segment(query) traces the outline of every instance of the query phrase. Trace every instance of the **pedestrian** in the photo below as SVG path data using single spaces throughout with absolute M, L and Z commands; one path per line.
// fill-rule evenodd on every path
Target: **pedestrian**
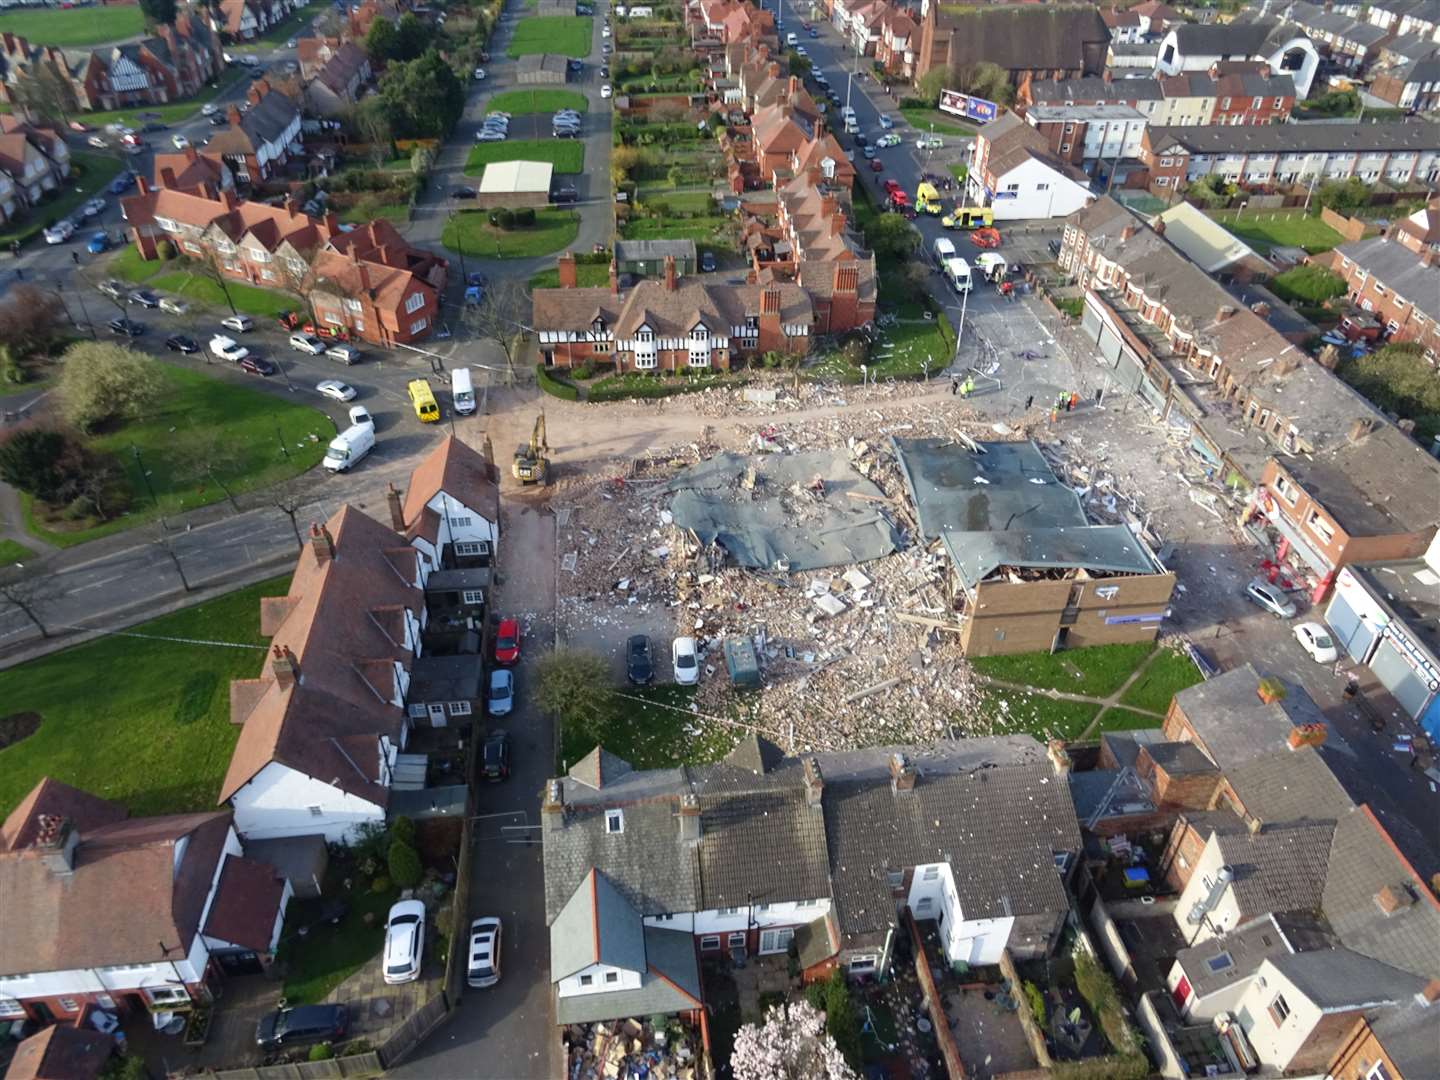
M 1056 405 L 1054 411 L 1057 413 L 1065 410 L 1066 403 L 1068 399 L 1066 395 L 1062 393 L 1058 396 Z
M 1027 397 L 1025 404 L 1025 411 L 1028 412 L 1032 408 L 1034 400 L 1034 395 L 1032 394 Z
M 960 389 L 960 396 L 967 399 L 974 389 L 974 384 L 973 377 L 967 377 Z
M 1097 408 L 1102 404 L 1104 392 L 1104 388 L 1102 387 L 1096 389 L 1094 403 Z
M 952 375 L 950 380 L 951 384 L 951 390 L 952 396 L 958 393 L 959 389 L 959 379 L 957 375 Z
M 1072 392 L 1069 399 L 1069 409 L 1072 410 L 1078 407 L 1079 401 L 1079 397 L 1078 392 Z

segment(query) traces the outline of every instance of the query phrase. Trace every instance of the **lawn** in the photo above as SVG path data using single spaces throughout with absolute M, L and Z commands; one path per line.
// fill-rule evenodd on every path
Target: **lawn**
M 214 85 L 208 86 L 192 97 L 162 105 L 143 105 L 132 108 L 83 114 L 81 119 L 92 127 L 101 128 L 110 123 L 119 123 L 137 127 L 149 118 L 141 118 L 141 113 L 158 114 L 161 123 L 173 124 L 193 116 L 202 106 L 245 77 L 245 72 L 237 68 L 228 68 L 220 73 Z M 161 134 L 154 137 L 153 141 L 163 145 L 164 150 L 169 151 L 168 135 Z
M 354 881 L 351 891 L 345 892 L 345 878 L 327 882 L 326 898 L 294 901 L 287 911 L 286 925 L 278 957 L 287 973 L 283 993 L 289 1005 L 320 1003 L 325 999 L 339 984 L 381 952 L 384 942 L 384 926 L 389 907 L 399 898 L 399 890 L 391 886 L 377 893 L 368 887 L 370 882 Z M 317 922 L 323 904 L 337 896 L 342 897 L 350 909 L 339 925 Z M 426 949 L 433 951 L 437 944 L 437 936 L 432 929 Z M 302 938 L 293 930 L 303 925 L 310 925 L 310 931 Z M 373 917 L 374 926 L 366 926 L 366 915 Z
M 973 136 L 977 130 L 975 126 L 935 109 L 919 107 L 908 107 L 898 110 L 909 124 L 918 132 L 927 134 L 931 132 L 945 136 L 964 137 Z
M 239 731 L 229 721 L 229 680 L 254 677 L 264 662 L 265 644 L 259 633 L 259 598 L 283 594 L 289 579 L 281 576 L 136 626 L 125 636 L 103 637 L 0 672 L 0 695 L 8 700 L 7 712 L 37 711 L 43 720 L 36 733 L 0 751 L 0 815 L 7 815 L 42 777 L 49 776 L 125 805 L 135 816 L 212 810 Z
M 538 210 L 535 226 L 502 230 L 489 224 L 487 211 L 464 211 L 451 216 L 444 227 L 441 242 L 448 249 L 479 258 L 530 258 L 554 253 L 570 246 L 578 235 L 579 215 L 568 209 L 546 208 Z
M 400 225 L 407 223 L 410 217 L 410 207 L 406 201 L 387 201 L 381 196 L 376 199 L 362 199 L 352 206 L 340 212 L 338 216 L 341 223 L 362 225 L 377 219 L 385 220 L 393 224 Z
M 1329 250 L 1342 243 L 1344 239 L 1339 233 L 1315 217 L 1294 211 L 1241 211 L 1225 210 L 1208 212 L 1210 216 L 1231 232 L 1263 254 L 1268 254 L 1273 247 L 1298 246 L 1313 254 Z
M 981 674 L 1000 681 L 1102 698 L 1114 693 L 1155 648 L 1152 643 L 1131 643 L 1064 650 L 1053 654 L 1038 652 L 972 658 L 971 665 Z M 1140 701 L 1130 701 L 1145 707 Z
M 273 26 L 265 33 L 250 41 L 232 46 L 230 51 L 254 51 L 263 47 L 280 45 L 286 42 L 289 38 L 298 36 L 314 15 L 327 9 L 330 5 L 329 0 L 312 0 L 308 4 L 297 8 L 288 18 Z
M 1097 739 L 1100 733 L 1114 731 L 1159 729 L 1164 722 L 1160 717 L 1119 707 L 1110 707 L 1101 713 L 1091 737 Z
M 954 350 L 954 333 L 943 313 L 934 321 L 899 322 L 884 329 L 872 352 L 868 367 L 872 376 L 878 378 L 912 378 L 923 374 L 928 370 L 932 374 L 948 365 Z
M 964 184 L 968 176 L 968 166 L 962 163 L 955 163 L 948 166 L 949 171 L 955 180 L 959 183 Z
M 1035 694 L 992 687 L 983 694 L 981 713 L 990 726 L 976 731 L 973 718 L 958 718 L 956 726 L 971 734 L 1001 734 L 1028 733 L 1043 742 L 1051 738 L 1074 740 L 1089 728 L 1101 708 L 1098 704 L 1055 699 L 1043 694 Z
M 530 54 L 556 53 L 578 59 L 586 58 L 591 51 L 593 38 L 593 19 L 589 16 L 550 16 L 546 17 L 529 17 L 521 20 L 515 25 L 506 53 L 511 59 Z
M 1158 649 L 1150 663 L 1121 698 L 1122 703 L 1136 708 L 1162 713 L 1167 711 L 1174 694 L 1202 681 L 1202 677 L 1188 656 L 1171 648 Z
M 1300 264 L 1272 278 L 1268 287 L 1285 301 L 1314 305 L 1323 304 L 1326 300 L 1343 295 L 1346 291 L 1346 284 L 1344 279 L 1329 269 L 1311 264 Z
M 232 303 L 237 311 L 260 318 L 274 318 L 295 308 L 298 300 L 293 296 L 241 283 L 227 281 L 223 289 L 214 279 L 185 270 L 173 270 L 148 278 L 148 286 L 157 291 L 182 297 L 197 304 L 227 311 Z M 225 300 L 227 291 L 231 302 Z
M 679 191 L 663 187 L 641 186 L 637 192 L 637 201 L 643 206 L 654 208 L 654 204 L 663 204 L 667 212 L 694 214 L 708 214 L 712 206 L 712 193 L 707 189 Z
M 32 550 L 13 540 L 5 539 L 0 541 L 0 564 L 17 564 L 22 563 L 35 555 Z
M 148 280 L 166 266 L 165 262 L 158 260 L 144 260 L 132 243 L 119 250 L 105 265 L 105 274 L 130 282 L 140 283 Z
M 718 214 L 698 218 L 680 219 L 654 218 L 631 218 L 622 228 L 622 238 L 629 240 L 665 239 L 689 239 L 710 250 L 734 251 L 734 246 L 731 232 L 732 220 Z
M 15 219 L 0 226 L 0 248 L 7 248 L 16 240 L 25 241 L 41 232 L 47 223 L 68 216 L 84 202 L 103 189 L 121 171 L 122 163 L 118 158 L 103 154 L 71 151 L 72 173 L 68 187 L 64 188 L 57 197 L 28 212 L 23 212 Z
M 170 515 L 227 498 L 217 482 L 193 475 L 197 444 L 214 436 L 230 459 L 217 468 L 217 475 L 233 493 L 255 490 L 309 469 L 318 463 L 335 431 L 333 422 L 321 411 L 198 371 L 156 360 L 157 368 L 166 385 L 154 414 L 92 439 L 91 445 L 114 456 L 125 469 L 131 485 L 132 498 L 128 515 L 88 528 L 60 531 L 39 522 L 33 502 L 21 501 L 28 531 L 63 548 L 128 529 L 154 519 L 159 512 Z M 134 455 L 137 449 L 147 475 L 142 477 Z
M 76 48 L 126 39 L 140 34 L 145 25 L 140 7 L 131 5 L 116 5 L 70 9 L 37 9 L 8 12 L 0 16 L 0 30 L 25 37 L 34 45 L 49 45 L 65 48 Z
M 577 174 L 583 171 L 584 145 L 581 141 L 569 139 L 548 140 L 524 140 L 476 144 L 469 152 L 464 171 L 467 176 L 480 176 L 488 164 L 514 161 L 551 162 L 556 174 Z
M 577 287 L 603 286 L 608 285 L 609 265 L 597 264 L 577 264 L 576 269 Z M 558 269 L 552 268 L 532 275 L 528 282 L 528 288 L 532 290 L 539 288 L 559 288 Z
M 700 719 L 691 714 L 694 689 L 671 684 L 663 684 L 642 688 L 629 688 L 615 693 L 617 714 L 604 740 L 605 748 L 640 770 L 711 763 L 719 760 L 733 748 L 739 738 L 741 729 Z M 562 727 L 560 751 L 564 767 L 568 768 L 594 748 L 594 742 Z
M 485 103 L 486 111 L 504 111 L 516 115 L 531 113 L 552 113 L 564 108 L 570 108 L 582 113 L 588 111 L 588 100 L 584 94 L 575 91 L 560 89 L 518 89 L 497 93 Z

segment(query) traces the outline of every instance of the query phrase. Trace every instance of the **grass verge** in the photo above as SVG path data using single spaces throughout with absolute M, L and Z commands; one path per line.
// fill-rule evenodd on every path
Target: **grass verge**
M 152 289 L 182 297 L 201 305 L 228 311 L 232 302 L 238 312 L 261 318 L 274 318 L 297 307 L 297 299 L 292 296 L 241 283 L 227 282 L 223 289 L 214 279 L 194 274 L 186 270 L 175 270 L 150 277 L 147 282 Z M 227 292 L 231 302 L 226 300 Z
M 982 697 L 981 714 L 989 724 L 987 734 L 1029 733 L 1042 742 L 1052 738 L 1074 740 L 1087 730 L 1101 709 L 1099 704 L 1056 699 L 1045 695 L 992 687 Z M 967 717 L 959 726 L 966 728 L 973 726 Z
M 238 68 L 227 68 L 219 74 L 214 84 L 204 88 L 194 96 L 164 105 L 142 105 L 132 108 L 83 114 L 82 120 L 92 127 L 101 128 L 110 123 L 118 123 L 137 127 L 150 118 L 141 118 L 141 113 L 157 114 L 161 122 L 172 124 L 193 116 L 205 105 L 245 77 L 246 73 Z M 169 152 L 168 136 L 161 134 L 154 140 L 163 145 L 163 151 Z
M 34 557 L 35 553 L 29 548 L 13 540 L 5 539 L 0 541 L 0 564 L 17 564 Z
M 515 25 L 506 53 L 512 59 L 531 54 L 556 53 L 581 60 L 590 54 L 593 35 L 593 20 L 591 16 L 562 16 L 530 17 L 521 20 Z
M 1101 712 L 1090 736 L 1097 739 L 1100 733 L 1115 731 L 1159 729 L 1163 724 L 1163 720 L 1158 716 L 1120 707 L 1110 707 Z
M 289 577 L 278 577 L 136 626 L 125 635 L 103 638 L 0 671 L 0 691 L 10 712 L 37 711 L 43 722 L 33 735 L 0 751 L 0 815 L 7 815 L 42 777 L 48 776 L 126 805 L 134 816 L 212 810 L 239 731 L 229 723 L 229 681 L 254 676 L 264 661 L 264 640 L 259 633 L 259 598 L 284 593 Z
M 1071 649 L 1052 654 L 1037 652 L 972 658 L 972 666 L 983 675 L 1006 682 L 1102 698 L 1114 693 L 1155 648 L 1152 643 L 1130 643 Z
M 1313 254 L 1329 250 L 1341 244 L 1344 238 L 1336 231 L 1315 217 L 1296 212 L 1276 211 L 1225 211 L 1210 211 L 1210 216 L 1228 230 L 1262 253 L 1267 255 L 1273 247 L 1298 246 Z
M 517 115 L 532 113 L 551 113 L 567 108 L 583 113 L 588 111 L 588 99 L 580 92 L 561 89 L 516 89 L 495 94 L 485 104 L 487 111 L 502 111 Z
M 1166 712 L 1175 693 L 1202 682 L 1202 677 L 1188 656 L 1169 648 L 1158 649 L 1153 658 L 1121 698 L 1121 704 L 1160 713 Z
M 740 729 L 702 719 L 691 713 L 694 689 L 671 684 L 616 691 L 617 720 L 611 724 L 604 740 L 604 747 L 638 769 L 646 769 L 711 763 L 719 760 L 733 748 L 738 740 Z M 561 755 L 567 767 L 591 751 L 594 742 L 562 726 Z
M 531 258 L 554 253 L 570 246 L 578 236 L 579 215 L 570 210 L 555 208 L 537 210 L 536 225 L 526 228 L 500 229 L 489 224 L 487 211 L 465 211 L 454 214 L 447 221 L 440 241 L 447 249 L 479 258 Z
M 576 264 L 576 282 L 578 287 L 595 287 L 608 285 L 609 265 L 593 264 Z M 559 288 L 558 268 L 552 268 L 532 275 L 528 280 L 528 287 L 532 290 L 539 288 Z
M 557 174 L 577 174 L 583 171 L 584 144 L 578 140 L 566 139 L 547 140 L 520 140 L 511 142 L 479 143 L 472 147 L 467 158 L 464 171 L 467 176 L 480 176 L 486 166 L 496 163 L 515 161 L 551 162 Z
M 34 45 L 48 45 L 64 48 L 77 48 L 134 37 L 144 29 L 144 18 L 139 6 L 117 5 L 66 9 L 46 8 L 8 12 L 0 16 L 0 30 L 25 37 Z
M 932 131 L 937 134 L 956 137 L 972 137 L 977 131 L 976 127 L 938 110 L 919 107 L 907 107 L 899 110 L 909 124 L 918 132 L 927 134 Z

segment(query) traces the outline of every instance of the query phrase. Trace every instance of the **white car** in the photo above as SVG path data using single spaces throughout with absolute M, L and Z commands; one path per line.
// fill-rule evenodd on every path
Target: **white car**
M 210 340 L 209 345 L 210 352 L 218 358 L 233 362 L 238 362 L 250 356 L 248 348 L 240 345 L 233 339 L 222 335 L 217 335 Z
M 88 137 L 87 142 L 90 147 L 98 149 L 107 149 L 109 144 L 103 136 L 97 135 L 92 135 Z
M 875 145 L 880 148 L 887 148 L 900 145 L 901 141 L 901 137 L 893 131 L 882 136 L 876 141 Z
M 467 964 L 467 985 L 473 988 L 487 988 L 497 984 L 501 974 L 501 920 L 497 917 L 482 917 L 472 921 Z
M 1317 663 L 1329 665 L 1334 663 L 1338 658 L 1339 654 L 1334 640 L 1325 626 L 1317 622 L 1305 622 L 1294 627 L 1293 632 L 1300 645 Z
M 473 79 L 476 81 L 483 81 L 486 77 L 486 71 L 482 68 L 475 68 L 473 72 Z
M 317 383 L 316 390 L 321 394 L 341 402 L 347 402 L 354 399 L 357 395 L 356 389 L 341 381 L 327 379 Z
M 79 211 L 82 218 L 88 219 L 103 213 L 106 207 L 106 201 L 102 198 L 97 197 L 89 200 L 83 204 Z
M 601 97 L 607 99 L 612 96 L 612 86 L 609 84 L 603 84 L 600 91 Z
M 189 309 L 187 304 L 180 300 L 167 297 L 161 299 L 159 306 L 160 310 L 175 315 L 184 315 L 188 313 Z
M 699 675 L 697 646 L 695 638 L 686 636 L 674 639 L 672 646 L 672 660 L 675 683 L 679 685 L 693 685 L 698 681 Z
M 291 334 L 288 341 L 291 348 L 295 350 L 305 352 L 313 356 L 323 355 L 326 350 L 326 345 L 318 338 L 312 335 L 301 333 Z
M 364 406 L 357 405 L 350 408 L 348 414 L 351 425 L 365 425 L 374 426 L 374 421 L 372 416 Z
M 222 320 L 222 327 L 241 333 L 249 332 L 254 326 L 254 321 L 251 317 L 242 315 L 233 315 Z
M 423 958 L 426 912 L 423 902 L 416 900 L 401 900 L 391 907 L 387 920 L 384 950 L 382 959 L 384 982 L 391 985 L 407 983 L 419 978 Z
M 176 134 L 171 137 L 172 144 L 176 150 L 183 150 L 190 146 L 190 142 L 183 134 Z
M 1247 584 L 1245 591 L 1248 598 L 1262 608 L 1279 618 L 1292 618 L 1297 612 L 1296 606 L 1286 598 L 1283 590 L 1261 578 L 1255 578 Z
M 219 112 L 219 108 L 215 103 L 211 102 L 203 105 L 201 111 L 203 116 L 209 117 Z
M 611 31 L 610 27 L 606 26 L 602 28 L 602 37 L 607 39 L 611 37 Z
M 75 234 L 75 225 L 67 219 L 59 221 L 44 231 L 44 239 L 47 244 L 54 245 L 68 241 Z
M 512 117 L 510 113 L 498 110 L 489 112 L 486 115 L 486 119 L 499 119 L 509 121 Z
M 476 142 L 491 142 L 504 141 L 507 137 L 505 132 L 493 129 L 483 129 L 476 134 Z
M 888 115 L 883 113 L 878 115 L 878 121 L 881 128 L 887 130 L 891 129 L 894 125 L 893 118 Z

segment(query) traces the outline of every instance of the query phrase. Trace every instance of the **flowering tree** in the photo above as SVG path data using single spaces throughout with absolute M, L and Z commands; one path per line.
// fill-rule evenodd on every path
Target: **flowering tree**
M 856 1080 L 856 1076 L 832 1039 L 825 1032 L 825 1014 L 805 1001 L 772 1006 L 763 1025 L 746 1024 L 736 1035 L 730 1063 L 734 1080 Z

